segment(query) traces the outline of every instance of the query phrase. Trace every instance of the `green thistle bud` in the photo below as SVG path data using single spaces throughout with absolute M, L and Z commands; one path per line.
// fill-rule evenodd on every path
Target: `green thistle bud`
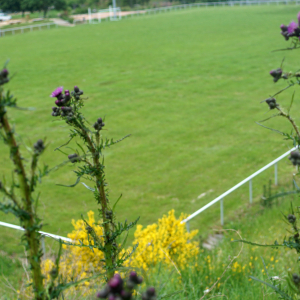
M 39 139 L 34 145 L 35 152 L 38 154 L 41 154 L 45 148 L 43 141 L 44 140 Z
M 87 228 L 85 228 L 88 233 L 91 234 L 93 230 L 92 227 L 88 226 L 85 227 Z
M 50 271 L 50 275 L 52 278 L 56 278 L 58 275 L 58 270 L 55 268 L 54 268 Z
M 300 283 L 300 279 L 299 275 L 294 273 L 292 276 L 293 281 L 295 284 L 299 284 Z
M 295 223 L 296 219 L 295 215 L 291 214 L 290 213 L 287 217 L 288 222 L 292 224 Z
M 73 163 L 80 162 L 81 159 L 80 158 L 78 155 L 79 154 L 74 153 L 76 154 L 72 154 L 68 155 L 69 160 Z

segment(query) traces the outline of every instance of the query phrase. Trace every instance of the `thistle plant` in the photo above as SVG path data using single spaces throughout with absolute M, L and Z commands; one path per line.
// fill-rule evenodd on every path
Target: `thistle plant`
M 290 113 L 293 104 L 295 93 L 294 91 L 288 110 L 286 110 L 280 105 L 275 97 L 294 86 L 300 85 L 300 71 L 283 71 L 283 60 L 280 67 L 270 71 L 270 75 L 272 76 L 275 83 L 281 80 L 287 81 L 287 86 L 261 102 L 266 102 L 266 103 L 271 111 L 277 110 L 279 112 L 264 120 L 258 122 L 259 125 L 279 133 L 284 136 L 286 140 L 291 140 L 296 148 L 296 151 L 291 151 L 289 159 L 293 165 L 297 167 L 297 174 L 294 175 L 294 184 L 298 191 L 300 191 L 295 179 L 298 174 L 299 176 L 300 156 L 299 148 L 300 144 L 300 133 L 299 128 L 294 119 Z M 299 271 L 296 273 L 289 272 L 285 279 L 287 283 L 284 287 L 281 283 L 277 284 L 278 276 L 270 276 L 263 259 L 263 263 L 265 272 L 268 276 L 269 282 L 265 282 L 255 277 L 251 276 L 251 278 L 268 286 L 274 290 L 278 295 L 280 299 L 285 299 L 289 300 L 300 299 L 300 268 L 298 267 Z M 241 242 L 263 247 L 269 247 L 277 249 L 283 247 L 295 251 L 298 257 L 300 252 L 300 228 L 297 226 L 300 219 L 300 211 L 298 206 L 296 213 L 292 206 L 291 208 L 290 214 L 283 214 L 284 220 L 289 226 L 289 235 L 280 243 L 276 240 L 274 244 L 268 245 L 259 244 L 243 240 L 238 240 Z M 293 21 L 287 26 L 285 25 L 280 25 L 281 33 L 286 41 L 292 42 L 289 48 L 279 50 L 292 50 L 300 48 L 300 11 L 297 16 L 298 24 Z M 292 128 L 291 133 L 282 132 L 278 130 L 264 126 L 261 123 L 275 117 L 283 117 L 291 124 Z M 300 259 L 296 257 L 296 262 L 299 263 Z
M 70 128 L 69 140 L 63 145 L 56 149 L 68 156 L 68 162 L 76 166 L 74 171 L 77 177 L 76 183 L 68 187 L 73 187 L 79 183 L 82 178 L 91 182 L 93 186 L 90 186 L 83 182 L 82 183 L 87 189 L 91 191 L 99 207 L 99 224 L 102 228 L 103 236 L 98 236 L 92 226 L 84 219 L 88 236 L 88 244 L 68 244 L 70 245 L 100 250 L 104 253 L 104 264 L 106 281 L 109 281 L 115 275 L 115 270 L 122 266 L 124 262 L 130 255 L 126 252 L 120 255 L 121 251 L 126 240 L 126 237 L 121 246 L 118 245 L 121 234 L 134 226 L 138 220 L 128 224 L 126 220 L 124 223 L 117 222 L 115 212 L 115 207 L 121 196 L 116 201 L 113 208 L 110 203 L 105 174 L 105 168 L 103 151 L 121 141 L 129 135 L 119 140 L 108 139 L 103 137 L 103 132 L 105 125 L 104 118 L 99 117 L 91 127 L 80 110 L 88 100 L 83 97 L 83 91 L 76 85 L 73 91 L 65 90 L 64 93 L 62 87 L 57 88 L 50 96 L 56 98 L 55 102 L 56 106 L 52 108 L 52 116 L 60 119 L 66 123 Z M 61 148 L 67 146 L 75 138 L 77 147 L 74 153 L 64 153 Z
M 37 215 L 37 205 L 39 194 L 34 196 L 34 191 L 37 184 L 48 172 L 47 165 L 43 168 L 38 168 L 38 161 L 45 148 L 44 141 L 41 139 L 36 142 L 30 150 L 31 154 L 31 164 L 27 167 L 26 161 L 22 155 L 20 149 L 20 142 L 17 140 L 15 128 L 11 126 L 8 116 L 8 108 L 18 108 L 16 98 L 8 92 L 4 91 L 3 85 L 9 82 L 9 73 L 6 67 L 0 72 L 0 135 L 2 140 L 10 150 L 10 158 L 13 164 L 12 177 L 9 184 L 3 174 L 3 181 L 0 181 L 0 191 L 3 197 L 0 203 L 0 210 L 6 213 L 11 213 L 19 219 L 20 224 L 24 229 L 26 233 L 21 237 L 27 251 L 27 258 L 29 262 L 31 271 L 32 287 L 36 300 L 41 300 L 46 299 L 46 290 L 43 284 L 43 278 L 41 270 L 41 258 L 43 254 L 41 246 L 41 235 L 39 231 L 42 227 L 41 219 Z

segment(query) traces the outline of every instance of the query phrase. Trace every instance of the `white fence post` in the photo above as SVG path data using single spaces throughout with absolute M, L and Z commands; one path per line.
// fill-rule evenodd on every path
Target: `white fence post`
M 249 199 L 251 205 L 253 201 L 252 188 L 252 178 L 249 182 Z
M 190 232 L 190 226 L 189 221 L 187 222 L 186 223 L 187 232 Z
M 43 255 L 44 260 L 45 258 L 46 251 L 45 244 L 45 239 L 43 235 L 41 235 L 41 240 Z
M 274 166 L 274 170 L 275 172 L 274 171 L 275 175 L 274 173 L 275 177 L 275 184 L 277 187 L 278 183 L 278 167 L 277 162 Z
M 223 197 L 220 201 L 220 218 L 221 224 L 223 227 L 224 223 L 224 212 L 223 201 Z

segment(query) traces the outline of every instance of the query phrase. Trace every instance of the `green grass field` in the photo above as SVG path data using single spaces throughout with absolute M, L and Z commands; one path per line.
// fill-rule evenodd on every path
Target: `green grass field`
M 68 130 L 62 123 L 54 122 L 51 116 L 52 99 L 48 96 L 58 85 L 70 90 L 76 84 L 83 90 L 88 98 L 84 111 L 91 123 L 99 117 L 106 117 L 105 135 L 118 139 L 130 132 L 131 137 L 106 152 L 105 159 L 112 204 L 122 192 L 123 198 L 118 205 L 117 213 L 121 220 L 133 220 L 140 215 L 140 223 L 146 225 L 154 222 L 173 207 L 178 215 L 182 212 L 190 214 L 289 149 L 292 145 L 277 135 L 258 126 L 254 123 L 270 115 L 267 105 L 258 103 L 286 85 L 283 81 L 274 85 L 268 71 L 279 66 L 285 55 L 285 68 L 290 71 L 297 67 L 298 52 L 270 52 L 288 46 L 280 34 L 279 26 L 296 18 L 298 6 L 284 6 L 234 7 L 193 9 L 98 24 L 56 29 L 0 38 L 0 56 L 3 62 L 10 58 L 9 68 L 14 77 L 7 87 L 18 97 L 20 106 L 37 108 L 34 112 L 10 110 L 10 116 L 18 132 L 29 145 L 46 136 L 49 146 L 42 159 L 52 167 L 66 159 L 63 155 L 53 150 L 67 140 Z M 71 218 L 79 219 L 81 214 L 96 208 L 92 195 L 81 185 L 71 189 L 56 186 L 57 182 L 68 185 L 76 181 L 70 165 L 53 173 L 43 181 L 39 212 L 45 223 L 43 230 L 64 236 L 72 230 Z M 235 215 L 235 211 L 248 203 L 248 187 L 245 186 L 225 199 L 224 206 L 227 220 Z M 206 235 L 207 229 L 219 223 L 219 206 L 217 205 L 191 222 L 191 227 L 200 229 L 200 235 Z M 0 238 L 1 250 L 11 255 L 24 251 L 19 245 L 19 235 L 11 230 L 1 228 Z M 262 192 L 262 187 L 273 175 L 273 170 L 269 170 L 254 180 L 254 195 L 258 200 Z M 290 183 L 293 169 L 285 159 L 279 166 L 279 179 L 282 184 Z M 11 165 L 8 161 L 8 151 L 2 143 L 0 160 L 1 174 L 9 172 Z M 274 119 L 269 125 L 286 130 L 291 128 L 282 120 Z M 293 89 L 277 99 L 282 105 L 288 106 Z M 18 223 L 12 216 L 0 214 L 0 221 Z M 293 111 L 297 114 L 300 104 L 297 92 Z M 207 196 L 197 199 L 198 195 L 207 192 Z

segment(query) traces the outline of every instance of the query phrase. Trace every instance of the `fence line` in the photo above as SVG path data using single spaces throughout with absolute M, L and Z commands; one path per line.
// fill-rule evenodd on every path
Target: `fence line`
M 38 232 L 42 235 L 42 237 L 50 237 L 55 239 L 58 240 L 60 239 L 67 242 L 72 242 L 72 239 L 64 237 L 49 233 L 41 231 Z M 19 226 L 3 222 L 0 222 L 0 226 L 5 226 L 3 227 L 11 228 L 17 230 L 24 231 L 25 229 Z M 44 256 L 46 251 L 45 247 L 45 243 L 44 238 L 41 239 L 41 240 L 43 252 Z
M 274 165 L 274 169 L 275 173 L 274 175 L 275 179 L 275 185 L 278 185 L 278 168 L 277 163 L 281 160 L 287 156 L 293 151 L 297 149 L 297 147 L 295 147 L 285 153 L 262 168 L 257 171 L 234 186 L 201 208 L 195 212 L 185 219 L 180 222 L 182 223 L 186 223 L 187 228 L 189 231 L 189 221 L 210 207 L 216 203 L 220 201 L 220 217 L 221 225 L 224 225 L 224 209 L 223 207 L 224 197 L 228 195 L 246 183 L 249 182 L 249 201 L 251 204 L 253 200 L 252 198 L 253 194 L 252 193 L 252 179 L 267 169 Z
M 0 37 L 5 36 L 5 33 L 8 32 L 12 32 L 13 36 L 14 35 L 16 31 L 20 31 L 20 33 L 24 33 L 25 28 L 26 29 L 29 29 L 29 31 L 33 31 L 33 28 L 39 28 L 40 31 L 42 27 L 48 27 L 46 28 L 50 29 L 50 26 L 53 25 L 57 27 L 58 27 L 58 25 L 54 23 L 44 23 L 42 24 L 38 24 L 26 26 L 11 28 L 5 29 L 1 29 L 0 27 Z

